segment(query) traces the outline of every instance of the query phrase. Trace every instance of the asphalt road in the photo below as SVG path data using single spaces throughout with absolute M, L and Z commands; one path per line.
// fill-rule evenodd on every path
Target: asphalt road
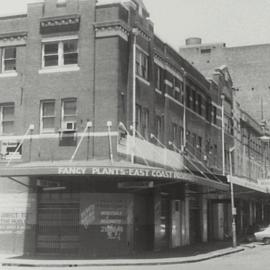
M 259 270 L 265 270 L 270 269 L 270 245 L 266 246 L 258 246 L 255 248 L 249 248 L 242 252 L 213 259 L 201 262 L 196 263 L 184 264 L 168 265 L 146 266 L 132 266 L 98 267 L 83 267 L 65 268 L 61 267 L 55 268 L 56 267 L 50 268 L 52 267 L 30 268 L 33 269 L 62 270 L 64 269 L 85 270 L 145 270 L 143 269 L 152 270 Z M 28 269 L 27 267 L 5 267 L 5 270 L 23 270 Z

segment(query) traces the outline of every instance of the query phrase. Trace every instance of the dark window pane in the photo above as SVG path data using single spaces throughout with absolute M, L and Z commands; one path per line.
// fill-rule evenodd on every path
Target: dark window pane
M 64 44 L 64 53 L 70 53 L 77 52 L 77 45 L 78 41 L 76 40 L 71 40 L 69 41 L 65 41 Z
M 7 71 L 12 70 L 16 70 L 16 59 L 12 59 L 10 60 L 4 60 L 4 70 Z
M 70 54 L 65 54 L 64 57 L 64 65 L 73 64 L 77 64 L 78 62 L 78 54 L 76 53 L 68 53 Z
M 44 66 L 57 66 L 58 64 L 58 55 L 52 55 L 50 56 L 45 56 L 44 59 Z
M 48 43 L 50 44 L 45 44 L 44 47 L 44 53 L 45 55 L 50 54 L 57 54 L 58 52 L 58 43 Z
M 6 48 L 5 49 L 4 58 L 7 59 L 12 59 L 16 58 L 16 47 L 8 47 Z

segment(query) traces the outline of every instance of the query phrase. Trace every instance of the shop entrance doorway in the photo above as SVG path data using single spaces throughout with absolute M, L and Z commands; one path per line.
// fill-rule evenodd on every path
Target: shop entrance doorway
M 80 211 L 79 194 L 60 192 L 43 192 L 39 194 L 38 207 L 38 213 L 37 240 L 36 249 L 37 253 L 54 254 L 78 254 L 79 248 L 79 215 Z

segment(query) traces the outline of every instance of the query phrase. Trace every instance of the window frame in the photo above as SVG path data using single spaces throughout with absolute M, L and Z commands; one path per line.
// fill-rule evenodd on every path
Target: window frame
M 155 120 L 156 131 L 156 135 L 157 139 L 161 141 L 162 139 L 162 117 L 158 115 L 156 115 Z
M 149 128 L 150 114 L 148 109 L 146 108 L 144 108 L 142 112 L 142 132 L 143 137 L 147 140 L 149 139 Z
M 49 38 L 44 38 L 41 43 L 42 48 L 41 49 L 42 53 L 41 66 L 42 69 L 58 69 L 70 67 L 78 67 L 79 65 L 79 40 L 78 36 L 65 36 L 67 37 Z M 69 64 L 64 64 L 64 58 L 65 54 L 64 49 L 64 43 L 70 41 L 76 41 L 77 43 L 77 48 L 75 53 L 77 54 L 77 63 Z M 57 65 L 47 66 L 45 64 L 45 46 L 48 44 L 57 44 L 58 51 L 57 52 Z
M 0 104 L 0 134 L 3 135 L 10 135 L 14 134 L 14 131 L 9 133 L 4 133 L 3 131 L 4 127 L 3 129 L 3 123 L 12 122 L 13 124 L 13 130 L 15 127 L 15 104 L 13 103 L 6 103 L 4 104 Z M 12 107 L 13 109 L 13 120 L 2 120 L 4 119 L 3 110 L 6 107 Z
M 78 108 L 77 103 L 77 98 L 65 98 L 61 100 L 61 128 L 64 129 L 64 123 L 74 121 L 75 125 L 77 125 Z M 65 102 L 72 102 L 70 101 L 74 101 L 76 105 L 76 110 L 75 114 L 69 114 L 65 115 L 64 109 L 66 108 L 64 106 Z M 70 120 L 68 121 L 64 120 L 65 118 L 66 117 L 74 117 L 74 120 Z
M 149 54 L 148 54 L 141 49 L 137 47 L 136 50 L 136 70 L 136 76 L 137 76 L 147 81 L 149 81 Z M 146 64 L 145 67 L 144 66 L 143 64 Z M 144 61 L 145 59 L 145 63 Z M 144 68 L 143 70 L 143 66 Z
M 142 106 L 138 104 L 136 104 L 136 124 L 135 131 L 139 133 L 140 135 L 142 131 Z
M 162 68 L 160 66 L 156 65 L 155 80 L 155 85 L 156 89 L 160 90 L 161 92 L 162 88 Z
M 54 133 L 56 128 L 55 129 L 56 112 L 56 106 L 55 108 L 56 103 L 55 100 L 51 99 L 53 100 L 42 100 L 40 103 L 40 133 Z M 47 103 L 54 103 L 54 115 L 44 116 L 43 111 L 44 113 L 43 107 L 44 109 L 43 105 Z M 43 123 L 43 119 L 47 118 L 46 119 L 50 118 L 54 118 L 54 127 L 52 128 L 46 128 L 45 130 Z
M 1 73 L 17 73 L 17 46 L 5 46 L 7 47 L 2 47 L 1 50 Z M 11 49 L 9 48 L 14 48 L 15 50 L 15 58 L 7 58 L 6 60 L 5 56 L 5 53 L 6 49 Z M 7 70 L 5 68 L 5 61 L 7 60 L 15 60 L 15 69 Z

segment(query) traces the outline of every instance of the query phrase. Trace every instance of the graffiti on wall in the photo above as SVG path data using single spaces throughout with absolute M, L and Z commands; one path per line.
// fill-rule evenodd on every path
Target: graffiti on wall
M 92 204 L 90 205 L 86 208 L 81 211 L 81 224 L 86 230 L 89 226 L 89 225 L 93 224 L 95 220 L 95 206 L 96 205 Z
M 112 240 L 121 240 L 121 234 L 123 233 L 124 229 L 122 225 L 114 225 L 113 224 L 109 225 L 101 226 L 101 231 L 102 233 L 106 233 L 107 237 L 107 239 Z

